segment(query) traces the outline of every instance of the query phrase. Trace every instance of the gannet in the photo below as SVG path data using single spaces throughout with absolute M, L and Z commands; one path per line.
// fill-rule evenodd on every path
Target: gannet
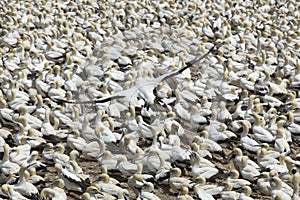
M 239 200 L 253 200 L 253 198 L 249 196 L 252 194 L 252 190 L 250 186 L 243 186 L 243 191 L 240 193 Z
M 9 152 L 10 148 L 8 144 L 4 144 L 3 149 L 4 147 L 4 153 L 3 157 L 1 161 L 1 167 L 0 165 L 1 171 L 1 172 L 5 174 L 5 175 L 9 175 L 9 174 L 11 170 L 15 171 L 19 171 L 20 167 L 19 165 L 15 163 L 10 161 L 9 156 Z
M 242 150 L 239 148 L 234 148 L 233 152 L 231 153 L 231 157 L 235 158 L 234 159 L 234 165 L 237 170 L 240 171 L 242 163 L 242 159 L 243 155 Z M 250 165 L 255 168 L 259 170 L 260 170 L 260 168 L 258 164 L 249 158 L 247 160 L 248 165 Z
M 209 179 L 218 173 L 219 171 L 215 166 L 214 164 L 204 158 L 201 158 L 198 153 L 192 152 L 191 156 L 192 174 L 194 179 L 200 175 L 206 178 L 207 179 Z
M 252 130 L 254 134 L 257 139 L 258 140 L 264 142 L 273 142 L 275 138 L 274 137 L 265 127 L 263 127 L 262 117 L 258 115 L 258 114 L 254 112 L 255 123 L 252 128 Z
M 287 129 L 293 134 L 300 134 L 300 125 L 296 124 L 294 121 L 294 116 L 293 112 L 289 111 L 291 112 L 288 112 L 288 116 Z
M 267 168 L 271 166 L 272 165 L 278 164 L 279 162 L 276 158 L 270 157 L 267 155 L 267 149 L 263 147 L 257 152 L 258 159 L 257 157 L 257 159 L 258 163 L 261 167 L 266 169 Z
M 41 193 L 40 194 L 40 198 L 42 199 L 46 197 L 52 198 L 54 200 L 66 200 L 67 198 L 67 196 L 64 190 L 65 185 L 63 180 L 61 179 L 57 179 L 54 184 L 55 186 L 52 188 L 46 188 L 42 189 Z
M 141 174 L 136 173 L 134 174 L 128 178 L 127 185 L 128 183 L 129 189 L 130 187 L 137 196 L 140 194 L 140 191 L 144 186 L 145 181 L 143 179 L 141 175 Z
M 257 179 L 257 176 L 261 175 L 260 174 L 260 172 L 255 168 L 247 163 L 248 159 L 248 156 L 242 156 L 242 160 L 241 164 L 240 173 L 242 176 L 242 177 L 246 179 L 246 180 L 253 181 Z
M 285 131 L 281 128 L 279 128 L 278 130 L 277 128 L 277 133 L 274 146 L 275 150 L 279 152 L 280 153 L 285 153 L 287 155 L 289 154 L 291 150 L 290 151 L 290 147 L 287 141 L 284 137 L 284 133 L 282 132 Z
M 172 168 L 171 171 L 169 180 L 169 184 L 171 189 L 170 190 L 171 192 L 176 193 L 180 191 L 180 190 L 183 186 L 190 187 L 191 185 L 191 180 L 186 179 L 188 178 L 181 177 L 181 170 L 178 168 Z
M 67 140 L 67 144 L 71 149 L 75 149 L 79 151 L 81 151 L 85 148 L 87 144 L 85 140 L 81 137 L 80 136 L 80 132 L 77 130 L 72 130 L 74 131 L 70 131 L 72 132 L 68 134 Z
M 259 148 L 259 143 L 255 140 L 251 138 L 248 136 L 249 130 L 251 126 L 252 125 L 246 122 L 247 121 L 242 121 L 243 132 L 241 133 L 241 137 L 240 141 L 242 146 L 244 149 L 252 152 L 256 152 Z
M 281 179 L 277 176 L 273 177 L 271 177 L 270 180 L 271 192 L 271 196 L 274 200 L 277 196 L 281 196 L 280 197 L 287 200 L 291 200 L 291 196 L 283 191 L 282 188 L 282 183 Z
M 202 196 L 202 195 L 210 197 L 211 196 L 220 195 L 221 192 L 223 188 L 223 186 L 213 185 L 215 184 L 210 184 L 206 183 L 206 179 L 202 176 L 201 175 L 197 177 L 196 177 L 193 182 L 195 182 L 194 187 L 193 185 L 194 192 L 198 195 Z M 198 192 L 201 192 L 199 195 Z
M 127 177 L 128 176 L 129 176 L 133 174 L 137 171 L 137 164 L 134 164 L 128 161 L 127 162 L 127 157 L 123 156 L 120 155 L 118 158 L 116 165 L 116 169 L 118 169 L 123 175 Z
M 180 194 L 177 196 L 177 200 L 193 200 L 193 196 L 192 198 L 189 194 L 189 190 L 188 187 L 184 186 L 181 188 Z
M 29 200 L 29 199 L 22 195 L 18 192 L 13 189 L 11 185 L 5 184 L 3 185 L 2 185 L 1 189 L 3 193 L 7 195 L 9 198 L 19 200 Z
M 55 151 L 53 153 L 53 161 L 56 163 L 58 163 L 62 165 L 63 166 L 68 168 L 69 166 L 69 162 L 70 158 L 69 156 L 65 154 L 65 148 L 63 144 L 62 143 L 58 143 L 55 147 Z
M 209 138 L 209 134 L 208 132 L 204 130 L 205 131 L 203 131 L 199 134 L 203 136 L 204 137 L 194 136 L 193 141 L 194 142 L 200 145 L 202 143 L 204 143 L 208 145 L 208 150 L 214 152 L 220 152 L 222 151 L 222 147 L 216 142 L 210 139 Z
M 75 191 L 80 192 L 84 191 L 84 189 L 86 186 L 83 180 L 80 178 L 74 173 L 64 168 L 63 167 L 60 163 L 56 163 L 55 166 L 55 168 L 57 171 L 59 178 L 63 180 L 66 188 L 67 189 L 71 191 Z
M 145 182 L 138 196 L 138 198 L 144 199 L 155 200 L 159 200 L 160 198 L 156 195 L 153 193 L 154 189 L 154 185 L 150 182 L 146 182 L 146 184 Z
M 239 199 L 240 194 L 235 191 L 232 191 L 233 187 L 231 183 L 229 182 L 224 182 L 223 185 L 224 183 L 224 187 L 220 194 L 221 198 L 224 199 L 230 199 L 235 200 Z
M 17 183 L 12 186 L 14 190 L 27 197 L 33 198 L 38 196 L 39 192 L 37 188 L 31 183 L 28 181 L 30 176 L 29 172 L 25 169 L 29 166 L 26 164 L 22 164 L 19 171 L 19 175 L 20 177 Z
M 95 185 L 99 184 L 102 192 L 105 192 L 110 194 L 114 196 L 120 196 L 118 195 L 125 197 L 122 195 L 129 195 L 129 194 L 128 190 L 122 188 L 118 186 L 111 183 L 110 182 L 110 176 L 109 178 L 108 174 L 101 174 L 99 178 L 101 178 L 100 179 L 99 183 L 93 184 Z
M 292 168 L 291 172 L 292 176 L 293 192 L 292 199 L 295 200 L 299 200 L 299 189 L 300 179 L 300 175 L 297 169 L 298 168 L 293 167 L 295 168 Z
M 106 149 L 106 145 L 103 140 L 99 139 L 95 140 L 97 141 L 93 141 L 89 143 L 87 143 L 87 144 L 83 150 L 82 149 L 82 154 L 85 158 L 86 159 L 98 159 L 103 153 Z
M 239 172 L 236 170 L 232 170 L 229 172 L 229 176 L 226 180 L 232 184 L 233 188 L 241 188 L 241 187 L 250 185 L 251 183 L 247 180 L 239 178 Z
M 28 181 L 34 185 L 38 185 L 44 183 L 45 183 L 45 179 L 42 177 L 36 174 L 36 168 L 34 167 L 30 167 L 29 171 L 30 175 L 29 179 Z

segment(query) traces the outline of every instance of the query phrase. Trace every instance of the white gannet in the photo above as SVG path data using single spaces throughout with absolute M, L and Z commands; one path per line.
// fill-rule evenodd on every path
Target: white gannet
M 170 107 L 170 110 L 167 114 L 168 116 L 164 121 L 164 130 L 169 133 L 171 134 L 175 134 L 179 136 L 182 136 L 184 134 L 184 130 L 181 124 L 176 120 L 175 121 L 176 115 L 173 111 L 170 111 L 172 110 Z
M 11 185 L 5 184 L 3 184 L 1 188 L 1 191 L 11 199 L 22 200 L 29 200 L 29 199 L 22 195 L 18 192 L 13 189 Z
M 58 163 L 65 167 L 69 168 L 70 167 L 69 164 L 70 157 L 69 156 L 65 154 L 65 148 L 63 144 L 62 143 L 58 143 L 55 147 L 55 152 L 54 150 L 52 158 L 55 163 Z
M 250 122 L 250 124 L 254 123 L 254 118 L 252 110 L 254 106 L 254 100 L 256 97 L 256 95 L 250 95 L 249 98 L 246 112 L 245 113 L 245 117 L 244 119 L 249 122 Z
M 116 143 L 118 138 L 119 139 L 120 139 L 119 137 L 117 138 L 116 136 L 109 128 L 102 124 L 101 126 L 97 126 L 95 132 L 96 135 L 99 135 L 97 136 L 106 143 Z
M 295 168 L 292 168 L 291 172 L 292 176 L 293 192 L 292 199 L 295 200 L 299 200 L 299 191 L 300 177 L 300 173 L 299 173 L 297 168 L 293 167 Z
M 6 100 L 2 97 L 0 97 L 0 115 L 2 119 L 1 120 L 4 124 L 7 123 L 12 123 L 13 121 L 13 113 L 14 113 L 13 109 L 6 107 L 8 106 Z
M 54 187 L 52 188 L 44 188 L 41 190 L 40 197 L 41 199 L 46 198 L 48 197 L 53 199 L 54 200 L 66 200 L 67 198 L 67 196 L 64 190 L 65 184 L 63 180 L 61 179 L 57 179 L 54 184 Z
M 203 189 L 200 187 L 194 186 L 194 191 L 198 199 L 202 199 L 213 200 L 215 199 L 212 195 L 208 193 Z
M 208 144 L 206 143 L 200 143 L 200 145 L 199 145 L 194 142 L 190 145 L 191 150 L 199 154 L 201 158 L 202 157 L 205 158 L 210 158 L 211 160 L 212 156 L 212 155 L 208 149 Z
M 127 157 L 119 155 L 117 161 L 116 165 L 116 169 L 120 171 L 123 175 L 127 177 L 128 176 L 130 176 L 134 174 L 137 170 L 137 164 L 132 163 L 128 161 L 127 162 Z
M 53 115 L 57 118 L 58 118 L 61 123 L 66 125 L 71 124 L 72 124 L 73 120 L 69 117 L 66 115 L 62 113 L 62 106 L 59 105 L 58 104 L 52 112 Z
M 234 200 L 238 200 L 240 195 L 240 194 L 235 191 L 232 191 L 233 187 L 231 183 L 229 182 L 225 182 L 223 183 L 224 187 L 220 194 L 221 198 L 221 199 L 230 200 L 228 199 Z
M 297 134 L 296 135 L 300 134 L 300 125 L 294 122 L 294 116 L 293 112 L 289 111 L 291 112 L 288 112 L 288 122 L 286 123 L 288 131 L 289 131 L 293 134 Z
M 104 192 L 110 194 L 114 196 L 118 196 L 123 193 L 124 195 L 127 194 L 127 195 L 129 194 L 128 190 L 121 188 L 121 187 L 114 184 L 110 183 L 110 176 L 107 174 L 101 174 L 99 177 L 100 181 L 97 183 L 95 184 L 94 182 L 94 185 L 98 185 L 99 183 L 102 192 Z
M 86 141 L 88 143 L 94 141 L 95 141 L 96 135 L 97 137 L 95 130 L 96 129 L 91 128 L 89 121 L 90 120 L 88 116 L 89 115 L 85 115 L 83 119 L 81 132 L 80 133 L 81 137 L 83 137 Z M 96 116 L 96 121 L 98 121 L 97 118 Z M 97 117 L 98 115 L 99 111 L 98 113 L 97 111 Z
M 180 194 L 177 196 L 177 200 L 193 200 L 193 197 L 189 195 L 189 191 L 188 187 L 184 186 L 181 188 Z
M 279 173 L 275 170 L 271 170 L 269 173 L 270 178 L 269 180 L 270 184 L 272 184 L 271 182 L 271 178 L 276 177 L 277 177 L 281 180 L 282 184 L 281 188 L 282 188 L 281 190 L 285 193 L 291 196 L 292 196 L 293 192 L 293 188 L 288 184 L 285 182 L 289 181 L 290 183 L 292 176 L 289 172 L 288 174 L 277 174 Z M 291 171 L 292 171 L 291 169 L 290 173 Z M 272 188 L 272 185 L 271 186 Z
M 28 169 L 31 169 L 31 167 L 40 169 L 41 168 L 45 168 L 46 166 L 45 164 L 38 160 L 39 156 L 39 152 L 37 151 L 32 151 L 28 157 L 27 156 L 26 162 L 29 166 Z
M 22 136 L 21 140 L 21 144 L 26 144 L 26 143 L 30 145 L 32 149 L 33 148 L 39 148 L 41 145 L 46 143 L 46 141 L 42 136 L 36 135 L 38 134 L 43 135 L 40 132 L 32 128 L 30 128 L 29 127 L 27 136 Z M 23 137 L 25 140 L 26 141 L 22 141 Z
M 228 128 L 227 125 L 225 123 L 221 123 L 220 126 L 219 131 L 222 135 L 222 133 L 229 139 L 237 138 L 237 135 L 233 132 L 229 130 L 226 129 Z
M 259 143 L 255 140 L 253 139 L 248 136 L 249 130 L 251 128 L 251 124 L 247 123 L 246 121 L 242 121 L 243 133 L 242 131 L 240 140 L 241 144 L 244 149 L 252 152 L 256 152 L 259 148 Z
M 228 111 L 226 107 L 226 104 L 223 100 L 221 103 L 220 101 L 220 110 L 217 115 L 217 120 L 222 123 L 230 122 L 232 121 L 232 117 L 230 112 Z
M 1 172 L 5 174 L 5 175 L 9 175 L 10 171 L 19 171 L 20 167 L 19 165 L 15 163 L 10 161 L 9 156 L 9 154 L 10 148 L 8 144 L 4 144 L 3 149 L 4 147 L 4 152 L 3 157 L 1 161 L 1 165 L 0 166 Z
M 196 103 L 196 105 L 192 105 L 190 108 L 191 116 L 190 115 L 191 119 L 190 117 L 191 122 L 195 124 L 195 126 L 200 125 L 206 125 L 208 124 L 208 120 L 207 117 L 202 115 L 203 111 L 201 109 L 201 105 L 200 103 Z
M 222 147 L 216 142 L 210 139 L 209 138 L 209 134 L 208 132 L 204 130 L 205 131 L 200 132 L 200 135 L 203 137 L 198 136 L 194 136 L 193 141 L 194 142 L 200 145 L 202 143 L 204 143 L 208 145 L 208 150 L 212 152 L 222 152 Z
M 257 161 L 260 166 L 265 169 L 270 167 L 271 165 L 275 165 L 279 163 L 279 162 L 276 158 L 270 157 L 267 155 L 267 149 L 263 147 L 258 151 L 257 152 Z
M 19 171 L 19 177 L 20 175 L 18 182 L 12 186 L 14 190 L 27 197 L 33 198 L 38 196 L 39 192 L 37 188 L 31 183 L 29 181 L 30 174 L 29 173 L 26 169 L 28 165 L 26 164 L 22 164 Z
M 268 120 L 269 118 L 268 125 L 267 124 L 266 129 L 272 133 L 272 135 L 275 135 L 275 133 L 277 129 L 277 125 L 276 121 L 277 119 L 276 114 L 270 113 L 267 115 Z M 273 111 L 276 113 L 277 113 L 277 111 Z M 269 112 L 268 110 L 267 114 Z
M 33 85 L 34 85 L 40 95 L 46 95 L 50 88 L 51 87 L 49 83 L 47 83 L 43 80 L 44 76 L 44 71 L 42 70 L 38 70 L 38 72 L 36 73 L 38 73 Z
M 235 120 L 239 119 L 243 120 L 245 117 L 245 112 L 247 111 L 242 110 L 243 103 L 244 103 L 243 101 L 239 101 L 236 106 L 235 109 L 235 110 L 232 114 L 232 119 Z
M 129 178 L 127 182 L 129 187 L 130 188 L 132 189 L 134 193 L 138 196 L 140 195 L 140 192 L 143 187 L 145 182 L 144 183 L 143 179 L 140 174 L 135 174 L 130 177 Z
M 247 186 L 251 184 L 252 183 L 247 180 L 239 178 L 239 174 L 238 170 L 230 170 L 232 171 L 228 172 L 229 174 L 229 176 L 226 180 L 226 181 L 231 183 L 234 189 L 244 187 L 242 186 Z
M 65 187 L 68 190 L 72 191 L 83 192 L 84 188 L 83 186 L 85 186 L 83 180 L 80 178 L 74 173 L 68 170 L 63 168 L 63 167 L 60 163 L 56 163 L 55 166 L 56 171 L 57 169 L 58 177 L 64 181 Z
M 211 196 L 220 195 L 221 192 L 223 188 L 223 186 L 213 185 L 215 184 L 210 184 L 206 183 L 206 179 L 202 176 L 199 176 L 195 178 L 193 182 L 195 182 L 195 184 L 193 186 L 194 192 L 199 196 L 208 196 L 210 198 Z M 200 194 L 197 193 L 200 192 Z
M 258 179 L 257 178 L 257 182 L 256 186 L 257 185 L 255 189 L 259 190 L 261 194 L 266 195 L 270 196 L 269 195 L 271 194 L 271 190 L 270 190 L 271 188 L 269 180 L 270 179 L 269 172 L 264 172 L 266 171 L 262 172 Z
M 280 173 L 284 174 L 289 172 L 289 168 L 288 170 L 287 165 L 285 161 L 285 157 L 286 157 L 285 153 L 281 153 L 279 156 L 279 162 L 278 164 L 270 165 L 266 168 L 269 169 L 271 172 L 271 170 L 275 170 L 279 173 Z
M 24 162 L 26 162 L 26 160 L 30 154 L 30 150 L 32 149 L 28 148 L 30 149 L 21 148 L 24 147 L 24 145 L 18 145 L 20 146 L 15 146 L 10 149 L 11 151 L 9 156 L 11 161 L 20 165 Z M 22 139 L 22 141 L 26 141 L 26 139 Z M 27 144 L 25 144 L 25 146 L 26 148 Z
M 147 147 L 144 151 L 146 153 L 147 153 L 153 150 L 158 152 L 160 156 L 161 156 L 166 160 L 170 160 L 170 156 L 168 155 L 169 154 L 160 149 L 158 139 L 158 133 L 156 129 L 155 131 L 156 127 L 151 127 L 152 137 L 152 142 L 151 146 Z
M 153 193 L 154 189 L 154 187 L 153 183 L 149 182 L 145 182 L 142 188 L 141 189 L 140 193 L 138 194 L 138 198 L 143 199 L 155 200 L 159 200 L 160 198 L 156 195 Z
M 216 167 L 215 169 L 215 165 L 206 159 L 205 158 L 201 158 L 198 153 L 192 152 L 191 155 L 191 163 L 192 169 L 191 169 L 193 177 L 194 178 L 198 177 L 200 175 L 206 178 L 207 179 L 209 179 L 218 173 L 219 171 Z
M 153 137 L 151 126 L 145 122 L 144 121 L 141 115 L 137 115 L 139 116 L 136 116 L 136 120 L 138 124 L 138 131 L 140 135 L 140 137 L 152 138 Z
M 286 128 L 285 127 L 286 124 L 287 126 L 286 122 L 287 124 L 286 116 L 282 115 L 280 115 L 280 119 L 281 118 L 277 123 L 277 129 L 275 130 L 282 129 L 283 131 L 283 135 L 286 141 L 288 142 L 292 142 L 292 135 L 290 131 Z
M 170 188 L 170 192 L 174 193 L 178 193 L 181 189 L 183 186 L 190 187 L 191 187 L 191 180 L 186 179 L 188 178 L 181 177 L 181 170 L 178 168 L 172 168 L 170 173 L 169 184 Z
M 73 171 L 76 176 L 77 176 L 86 183 L 89 183 L 90 181 L 90 176 L 88 174 L 84 174 L 82 169 L 79 165 L 75 160 L 70 160 L 70 164 L 72 168 L 72 173 Z
M 282 180 L 277 176 L 273 177 L 270 178 L 271 193 L 271 197 L 274 199 L 276 199 L 277 196 L 279 196 L 283 199 L 290 200 L 292 199 L 290 195 L 286 193 L 282 190 Z
M 63 88 L 62 90 L 62 83 L 59 82 L 61 81 L 54 81 L 56 82 L 51 82 L 50 86 L 47 92 L 48 96 L 53 99 L 61 99 L 65 98 L 66 94 L 66 92 Z
M 253 200 L 253 198 L 249 196 L 252 194 L 252 190 L 250 186 L 244 186 L 241 188 L 244 190 L 240 193 L 239 200 Z
M 153 151 L 152 154 L 157 154 L 159 160 L 159 164 L 157 168 L 155 167 L 157 166 L 151 166 L 154 168 L 151 170 L 155 171 L 155 180 L 158 181 L 165 180 L 169 175 L 171 167 L 171 164 L 165 160 L 162 156 L 160 156 L 157 152 Z M 146 166 L 149 168 L 149 167 L 147 164 Z
M 242 151 L 240 148 L 234 148 L 233 152 L 231 153 L 231 157 L 235 158 L 234 159 L 234 165 L 237 170 L 240 171 L 242 163 L 243 152 Z M 250 165 L 259 170 L 260 170 L 260 168 L 258 164 L 249 158 L 247 160 L 248 165 Z
M 99 189 L 95 186 L 89 186 L 85 192 L 81 195 L 81 199 L 86 200 L 93 200 L 100 199 L 99 195 L 97 197 L 97 194 L 102 194 L 104 193 L 101 193 Z M 106 196 L 107 200 L 108 199 L 110 198 Z
M 47 161 L 53 160 L 54 146 L 52 143 L 47 143 L 44 148 L 42 152 L 42 158 L 46 160 Z
M 75 130 L 71 131 L 71 133 L 69 133 L 66 140 L 67 140 L 67 144 L 71 149 L 75 149 L 79 151 L 81 151 L 85 148 L 87 144 L 85 140 L 81 137 L 80 136 L 80 132 L 78 130 Z
M 274 137 L 271 132 L 268 131 L 263 125 L 263 117 L 259 116 L 258 114 L 254 112 L 255 123 L 252 127 L 252 130 L 254 134 L 256 139 L 262 142 L 273 142 L 275 138 Z
M 44 119 L 41 125 L 41 132 L 44 136 L 48 137 L 46 136 L 54 135 L 55 137 L 56 133 L 55 130 L 53 126 L 50 121 L 50 112 L 51 114 L 50 108 L 46 108 L 44 114 Z
M 280 153 L 285 153 L 287 155 L 289 154 L 291 150 L 290 149 L 289 143 L 287 141 L 284 137 L 284 130 L 282 128 L 278 128 L 276 133 L 277 133 L 274 146 L 275 150 L 279 152 Z
M 42 124 L 42 121 L 36 117 L 28 113 L 27 109 L 26 107 L 21 105 L 22 106 L 19 106 L 18 110 L 21 116 L 25 117 L 27 122 L 29 125 L 31 127 L 35 129 L 40 129 Z
M 152 149 L 148 152 L 146 152 L 145 157 L 145 164 L 144 164 L 147 169 L 152 172 L 157 172 L 161 169 L 170 169 L 171 167 L 171 163 L 165 159 L 166 158 L 159 153 L 156 149 Z
M 109 170 L 115 169 L 117 163 L 118 157 L 118 155 L 113 155 L 110 151 L 106 150 L 98 157 L 97 161 L 98 159 L 98 162 L 102 165 L 100 166 L 104 166 L 108 169 L 106 170 Z
M 42 183 L 45 183 L 45 179 L 43 177 L 36 174 L 36 168 L 34 167 L 30 167 L 29 171 L 30 175 L 29 179 L 28 181 L 34 185 L 38 185 Z
M 85 159 L 98 159 L 103 153 L 106 149 L 106 145 L 103 140 L 99 139 L 96 139 L 96 141 L 94 141 L 87 143 L 86 147 L 82 150 L 82 155 L 83 155 Z
M 244 179 L 245 178 L 246 180 L 253 181 L 257 179 L 257 178 L 260 174 L 260 172 L 254 167 L 248 164 L 248 156 L 242 156 L 242 160 L 241 164 L 240 173 Z

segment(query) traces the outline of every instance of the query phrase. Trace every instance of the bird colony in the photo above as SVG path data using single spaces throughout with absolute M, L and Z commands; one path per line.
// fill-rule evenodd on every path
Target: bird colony
M 300 171 L 300 156 L 298 148 L 300 139 L 300 59 L 300 0 L 279 1 L 275 0 L 234 1 L 228 0 L 147 0 L 143 1 L 125 0 L 84 0 L 68 1 L 6 0 L 0 2 L 0 118 L 1 122 L 0 135 L 0 198 L 17 200 L 34 199 L 81 199 L 85 200 L 106 199 L 239 199 L 243 200 L 258 199 L 299 199 Z

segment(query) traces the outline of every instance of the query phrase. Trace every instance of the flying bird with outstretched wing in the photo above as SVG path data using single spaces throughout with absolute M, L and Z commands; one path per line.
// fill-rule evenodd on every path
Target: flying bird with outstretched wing
M 154 102 L 155 96 L 152 91 L 153 91 L 156 86 L 161 82 L 179 74 L 180 74 L 184 71 L 189 68 L 194 64 L 200 61 L 206 57 L 207 57 L 209 53 L 211 53 L 216 45 L 215 45 L 209 49 L 205 54 L 198 59 L 196 59 L 187 63 L 185 67 L 182 67 L 182 68 L 160 76 L 149 81 L 145 82 L 140 82 L 135 85 L 135 86 L 130 88 L 102 98 L 88 101 L 70 101 L 62 99 L 54 99 L 55 101 L 74 104 L 87 104 L 104 103 L 112 100 L 117 99 L 128 97 L 135 97 L 139 95 L 148 103 L 153 104 Z

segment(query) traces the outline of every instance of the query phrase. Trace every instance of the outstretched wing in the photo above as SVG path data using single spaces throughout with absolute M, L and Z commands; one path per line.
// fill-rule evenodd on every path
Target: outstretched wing
M 172 77 L 177 75 L 181 73 L 194 64 L 202 60 L 203 59 L 214 49 L 215 45 L 209 49 L 205 54 L 198 59 L 196 59 L 188 63 L 186 63 L 186 66 L 178 70 L 165 74 L 153 79 L 148 82 L 144 83 L 140 83 L 133 87 L 126 90 L 120 91 L 116 93 L 109 96 L 98 99 L 87 101 L 71 101 L 60 99 L 54 99 L 55 101 L 60 102 L 75 104 L 86 104 L 99 103 L 103 103 L 116 99 L 118 99 L 131 96 L 137 96 L 139 92 L 146 91 L 153 91 L 154 88 L 161 82 Z

